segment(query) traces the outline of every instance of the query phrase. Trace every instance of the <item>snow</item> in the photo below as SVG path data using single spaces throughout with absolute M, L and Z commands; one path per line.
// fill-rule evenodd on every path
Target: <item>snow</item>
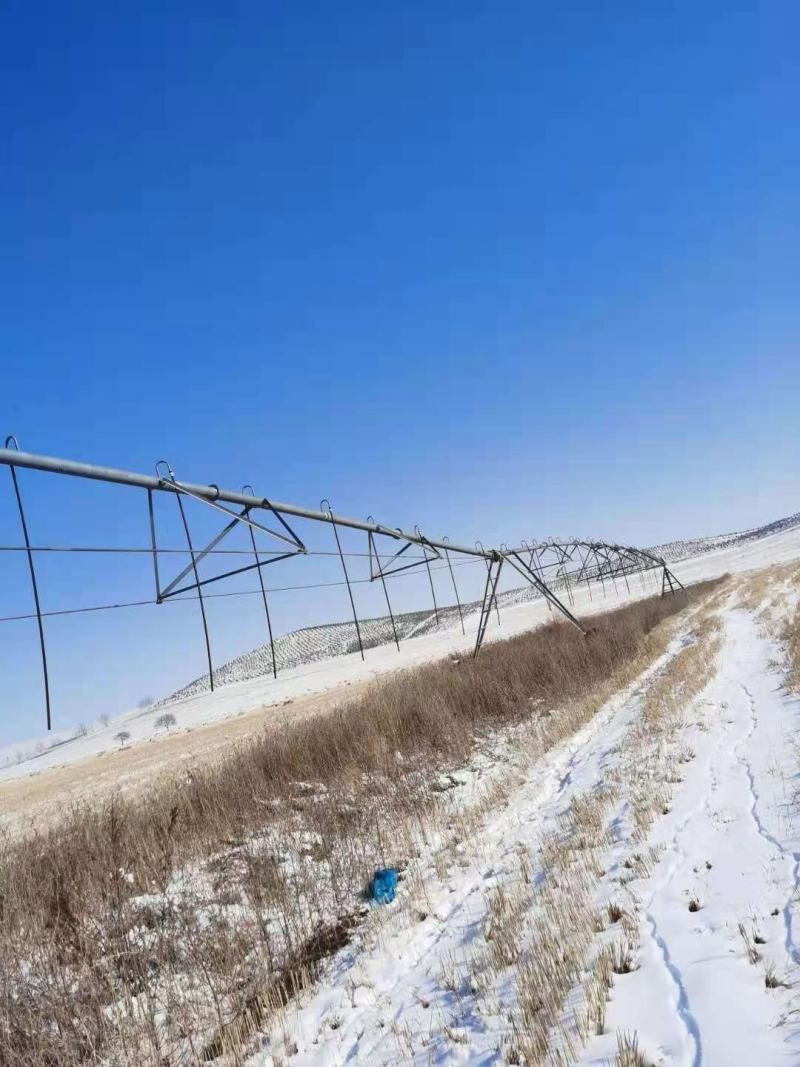
M 168 710 L 176 716 L 178 731 L 192 729 L 264 708 L 277 707 L 303 697 L 329 692 L 351 684 L 369 681 L 396 670 L 452 655 L 469 654 L 474 646 L 477 612 L 465 613 L 466 636 L 462 634 L 454 611 L 437 630 L 415 620 L 410 632 L 424 631 L 401 641 L 399 653 L 393 644 L 386 643 L 367 649 L 364 661 L 356 651 L 337 656 L 336 651 L 343 639 L 337 635 L 342 625 L 314 629 L 335 633 L 331 639 L 334 655 L 318 659 L 319 641 L 314 641 L 314 661 L 301 663 L 280 672 L 276 680 L 268 673 L 225 685 L 212 693 L 202 691 L 169 703 Z M 163 736 L 163 730 L 155 726 L 161 708 L 157 705 L 146 709 L 136 708 L 90 730 L 85 736 L 54 735 L 0 749 L 0 783 L 119 749 L 118 732 L 128 732 L 127 746 L 134 746 Z M 684 584 L 783 562 L 800 557 L 800 526 L 790 524 L 773 534 L 759 537 L 748 531 L 746 539 L 675 562 L 671 569 Z M 486 636 L 487 641 L 509 637 L 547 621 L 548 609 L 542 600 L 521 600 L 513 591 L 505 595 L 499 626 L 493 614 Z M 644 586 L 637 575 L 629 579 L 630 593 L 619 580 L 616 592 L 604 597 L 593 584 L 591 595 L 584 587 L 575 591 L 574 611 L 579 617 L 616 607 L 626 600 L 652 594 L 660 589 L 653 571 Z M 674 556 L 685 550 L 695 552 L 704 542 L 678 542 L 672 547 Z M 22 762 L 15 762 L 18 752 L 31 753 Z M 296 645 L 306 630 L 289 636 Z M 724 543 L 742 535 L 724 535 Z M 37 753 L 36 746 L 52 746 Z M 705 539 L 711 545 L 720 539 Z
M 742 606 L 734 588 L 719 610 L 721 648 L 710 680 L 681 711 L 679 731 L 657 751 L 665 761 L 688 750 L 665 813 L 658 816 L 643 843 L 631 833 L 630 796 L 623 787 L 609 814 L 614 840 L 602 853 L 603 873 L 591 894 L 596 903 L 624 897 L 638 925 L 634 970 L 614 976 L 604 1029 L 562 1061 L 596 1067 L 614 1062 L 618 1032 L 636 1033 L 647 1063 L 685 1066 L 746 1064 L 775 1065 L 800 1062 L 800 1036 L 792 987 L 800 976 L 800 918 L 797 913 L 800 836 L 794 797 L 799 768 L 800 701 L 784 692 L 776 665 L 783 658 L 779 639 L 765 632 L 764 620 Z M 375 911 L 359 941 L 339 954 L 318 990 L 292 1003 L 249 1067 L 269 1067 L 291 1050 L 290 1063 L 304 1067 L 351 1063 L 483 1064 L 508 1062 L 510 1020 L 518 1006 L 514 975 L 492 975 L 489 990 L 483 984 L 491 891 L 519 879 L 520 850 L 534 848 L 569 808 L 570 801 L 612 779 L 635 784 L 625 752 L 650 685 L 694 639 L 688 619 L 661 658 L 632 685 L 611 699 L 587 726 L 526 771 L 508 800 L 486 816 L 473 842 L 463 842 L 452 851 L 446 870 L 423 855 L 417 871 L 425 887 L 425 909 L 402 881 L 397 904 Z M 780 590 L 783 616 L 798 599 L 789 587 Z M 740 927 L 746 931 L 759 958 L 751 962 Z M 631 856 L 646 858 L 632 876 L 627 872 Z M 770 966 L 780 984 L 770 989 L 765 979 Z M 570 1008 L 579 1011 L 580 990 L 574 991 Z M 785 558 L 772 545 L 767 558 Z
M 756 608 L 746 596 L 748 572 L 800 559 L 800 528 L 791 524 L 770 535 L 736 539 L 673 564 L 685 584 L 728 573 L 740 576 L 712 607 L 719 633 L 703 637 L 699 607 L 679 616 L 667 648 L 635 680 L 609 698 L 582 728 L 534 761 L 514 730 L 433 785 L 453 816 L 447 841 L 438 830 L 403 873 L 395 903 L 370 910 L 350 944 L 330 960 L 317 987 L 297 996 L 253 1048 L 248 1067 L 320 1067 L 337 1064 L 490 1064 L 511 1062 L 521 1001 L 519 969 L 490 966 L 494 898 L 502 890 L 528 907 L 519 927 L 521 953 L 532 950 L 534 925 L 549 892 L 570 921 L 584 899 L 600 915 L 611 900 L 624 906 L 632 947 L 632 970 L 614 974 L 601 1028 L 578 1023 L 585 1016 L 588 984 L 603 948 L 620 942 L 622 920 L 590 930 L 583 968 L 563 1004 L 560 1062 L 602 1067 L 615 1061 L 618 1033 L 635 1033 L 647 1064 L 681 1067 L 751 1064 L 768 1067 L 800 1062 L 800 1033 L 795 988 L 800 975 L 800 826 L 796 804 L 800 763 L 800 702 L 783 685 L 781 628 L 800 600 L 800 585 L 777 573 Z M 365 663 L 353 653 L 290 668 L 277 678 L 252 678 L 169 704 L 183 729 L 302 696 L 342 688 L 402 667 L 471 649 L 476 619 L 471 616 L 466 637 L 452 627 L 405 639 L 399 652 L 386 644 L 369 649 Z M 599 797 L 603 824 L 590 851 L 596 869 L 571 884 L 566 869 L 555 876 L 545 860 L 547 844 L 585 797 Z M 708 672 L 660 733 L 642 734 L 649 699 L 687 654 L 703 648 L 708 647 Z M 139 742 L 152 738 L 157 712 L 137 710 L 99 730 L 37 757 L 36 770 L 98 753 L 124 728 Z M 491 639 L 526 630 L 548 616 L 540 601 L 508 602 Z M 584 591 L 575 595 L 578 614 L 616 606 L 617 598 L 589 600 Z M 658 809 L 644 828 L 637 822 L 637 805 L 651 795 Z M 30 764 L 2 771 L 1 779 L 30 772 Z M 181 877 L 191 889 L 200 876 L 188 870 Z M 633 580 L 632 596 L 652 592 Z
M 794 944 L 792 905 L 797 885 L 793 850 L 800 842 L 782 814 L 788 807 L 787 779 L 797 776 L 796 757 L 789 745 L 798 724 L 798 702 L 776 694 L 774 674 L 768 669 L 773 643 L 759 636 L 751 618 L 736 610 L 727 615 L 723 668 L 705 693 L 707 732 L 693 738 L 699 753 L 670 813 L 661 820 L 652 841 L 666 850 L 656 873 L 640 894 L 646 924 L 645 951 L 639 971 L 626 977 L 624 995 L 611 1002 L 610 1027 L 638 1029 L 643 1046 L 653 1054 L 666 1052 L 673 1063 L 787 1063 L 787 1044 L 800 1056 L 798 1037 L 778 1028 L 782 998 L 765 989 L 763 971 L 745 961 L 739 921 L 766 940 L 761 952 L 773 961 L 781 975 L 792 971 L 799 958 Z M 692 896 L 702 905 L 695 914 L 687 911 Z M 601 1064 L 603 1056 L 588 1056 L 585 1062 Z M 659 981 L 667 995 L 653 996 Z

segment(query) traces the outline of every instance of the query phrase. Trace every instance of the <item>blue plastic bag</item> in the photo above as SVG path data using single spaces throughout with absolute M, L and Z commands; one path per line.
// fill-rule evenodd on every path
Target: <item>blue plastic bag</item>
M 396 895 L 397 881 L 397 870 L 394 868 L 381 869 L 376 871 L 373 879 L 372 888 L 372 896 L 375 903 L 386 904 L 394 901 Z

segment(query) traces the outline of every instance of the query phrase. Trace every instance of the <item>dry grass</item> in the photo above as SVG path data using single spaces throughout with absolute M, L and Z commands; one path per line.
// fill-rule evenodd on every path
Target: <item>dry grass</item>
M 620 924 L 620 934 L 593 955 L 592 946 L 598 932 L 605 927 L 604 912 L 594 906 L 593 893 L 603 872 L 599 861 L 610 843 L 606 827 L 607 816 L 616 796 L 613 791 L 599 788 L 575 797 L 568 809 L 539 843 L 536 865 L 541 877 L 523 879 L 495 891 L 489 901 L 490 926 L 487 935 L 496 982 L 506 968 L 512 968 L 516 990 L 517 1006 L 513 1022 L 513 1050 L 527 1065 L 575 1061 L 575 1048 L 605 1030 L 606 1006 L 614 975 L 634 970 L 639 928 L 635 922 L 625 922 L 628 913 L 617 906 L 609 910 L 609 920 Z M 564 1018 L 564 1006 L 576 986 L 582 990 L 582 1005 L 570 1020 Z
M 649 1062 L 639 1047 L 637 1033 L 619 1032 L 617 1036 L 617 1053 L 614 1063 L 615 1067 L 649 1067 Z
M 602 786 L 573 798 L 569 808 L 538 844 L 539 880 L 527 879 L 534 887 L 520 885 L 503 891 L 503 905 L 493 913 L 502 920 L 500 932 L 494 932 L 493 960 L 499 976 L 503 965 L 514 968 L 519 1005 L 511 1048 L 529 1064 L 574 1063 L 574 1047 L 605 1031 L 607 1000 L 616 975 L 628 973 L 638 967 L 639 927 L 635 896 L 629 888 L 626 907 L 615 901 L 598 909 L 594 898 L 609 857 L 608 819 L 627 800 L 632 816 L 626 858 L 620 862 L 619 886 L 650 876 L 660 854 L 644 844 L 653 821 L 668 811 L 680 764 L 689 757 L 680 733 L 696 699 L 712 675 L 721 643 L 719 622 L 713 613 L 719 599 L 712 596 L 694 615 L 692 638 L 645 687 L 640 713 L 621 744 L 618 768 Z M 618 1065 L 645 1064 L 634 1035 L 619 1035 Z M 564 1012 L 579 988 L 583 1007 L 573 1011 L 571 1022 Z
M 784 599 L 784 592 L 780 587 L 800 583 L 800 569 L 795 561 L 783 564 L 777 564 L 760 569 L 739 579 L 736 595 L 737 603 L 748 610 L 758 614 L 759 618 L 769 621 L 775 606 L 780 607 Z
M 800 609 L 798 609 L 786 625 L 783 635 L 786 652 L 786 684 L 790 692 L 800 695 Z
M 250 1035 L 313 979 L 323 959 L 347 942 L 357 921 L 360 893 L 375 867 L 412 857 L 430 833 L 440 801 L 430 786 L 444 770 L 454 769 L 504 727 L 530 724 L 541 752 L 576 728 L 653 653 L 652 636 L 659 623 L 708 592 L 709 583 L 677 597 L 644 601 L 594 619 L 595 631 L 588 640 L 561 623 L 487 647 L 477 661 L 441 662 L 375 685 L 366 695 L 331 713 L 243 746 L 218 766 L 195 771 L 134 798 L 115 798 L 100 808 L 77 807 L 51 828 L 22 841 L 5 839 L 0 850 L 0 1066 L 59 1067 L 104 1061 L 128 1065 L 201 1063 L 226 1055 L 230 1063 L 241 1062 Z M 534 931 L 538 959 L 552 961 L 553 986 L 541 970 L 525 984 L 523 1018 L 540 1032 L 553 1021 L 567 981 L 574 982 L 595 919 L 583 929 L 577 896 L 569 906 L 559 897 L 545 913 L 562 915 L 559 928 L 546 921 Z M 602 839 L 601 812 L 611 794 L 576 800 L 552 861 L 574 887 L 597 875 L 594 851 Z M 497 964 L 514 957 L 507 933 L 514 925 L 514 903 L 498 899 L 495 907 Z
M 738 930 L 744 945 L 747 958 L 750 963 L 754 965 L 758 963 L 761 959 L 761 955 L 756 946 L 764 942 L 755 929 L 749 930 L 743 921 L 738 922 Z
M 789 988 L 789 983 L 788 979 L 777 972 L 775 964 L 770 961 L 764 964 L 764 975 L 765 987 L 769 989 L 782 988 Z

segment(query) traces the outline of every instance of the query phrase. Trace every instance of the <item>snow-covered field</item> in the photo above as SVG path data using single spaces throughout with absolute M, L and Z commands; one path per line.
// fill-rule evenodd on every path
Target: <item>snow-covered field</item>
M 264 673 L 222 686 L 212 693 L 194 685 L 191 694 L 164 707 L 137 708 L 111 720 L 106 726 L 97 722 L 85 736 L 56 735 L 0 748 L 0 783 L 119 749 L 118 733 L 126 732 L 126 747 L 149 742 L 165 733 L 156 723 L 164 710 L 175 716 L 173 732 L 210 724 L 262 708 L 277 707 L 301 697 L 327 692 L 347 684 L 370 680 L 393 671 L 450 655 L 468 653 L 474 645 L 477 611 L 465 613 L 466 637 L 462 634 L 457 615 L 450 611 L 439 628 L 431 626 L 431 616 L 413 617 L 398 651 L 392 643 L 383 643 L 367 649 L 364 661 L 357 652 L 339 653 L 351 641 L 347 624 L 321 628 L 330 650 L 326 659 L 319 655 L 320 638 L 304 630 L 287 636 L 290 653 L 310 641 L 311 658 L 279 672 L 277 679 Z M 737 573 L 800 557 L 800 527 L 791 518 L 772 525 L 781 527 L 778 533 L 766 534 L 725 535 L 721 540 L 734 543 L 699 553 L 698 546 L 719 541 L 675 542 L 673 556 L 688 551 L 697 553 L 671 565 L 679 580 L 688 584 L 727 573 Z M 523 632 L 547 620 L 549 611 L 541 599 L 526 599 L 511 591 L 501 603 L 501 623 L 492 615 L 485 640 L 499 639 Z M 623 581 L 618 581 L 616 591 L 604 596 L 597 583 L 575 590 L 574 611 L 580 616 L 617 607 L 620 603 L 659 591 L 661 582 L 653 572 L 644 584 L 634 575 L 628 592 Z M 257 650 L 233 662 L 238 664 L 255 655 L 259 658 L 259 671 L 264 670 L 263 653 Z
M 443 854 L 422 856 L 392 905 L 374 909 L 355 943 L 338 955 L 330 974 L 314 994 L 291 1003 L 251 1065 L 530 1063 L 523 1049 L 526 1028 L 519 1023 L 550 949 L 535 916 L 564 925 L 557 951 L 569 955 L 574 929 L 591 917 L 559 1021 L 550 1063 L 570 1064 L 781 1065 L 800 1062 L 800 1005 L 795 990 L 800 974 L 800 827 L 797 792 L 800 775 L 800 701 L 782 688 L 783 651 L 778 634 L 800 594 L 797 570 L 791 583 L 779 574 L 758 609 L 744 581 L 727 588 L 703 627 L 696 611 L 681 623 L 666 653 L 624 692 L 614 695 L 585 728 L 532 766 L 522 760 L 498 803 L 480 807 L 481 819 Z M 509 763 L 485 758 L 455 778 L 452 810 L 473 805 L 478 787 L 490 793 L 493 776 L 509 779 Z M 593 840 L 570 844 L 575 814 L 588 798 L 597 798 Z M 622 1034 L 637 1041 L 642 1060 L 615 1061 Z M 790 546 L 760 545 L 762 559 L 786 559 Z M 505 922 L 514 944 L 508 959 L 496 960 Z M 683 700 L 689 669 L 696 670 L 697 692 Z M 603 1008 L 592 1007 L 592 991 L 599 981 Z M 615 964 L 604 982 L 603 947 Z M 729 555 L 721 569 L 740 569 Z
M 326 959 L 320 973 L 282 1009 L 259 1016 L 258 1033 L 244 1036 L 248 1067 L 419 1064 L 579 1064 L 583 1067 L 718 1067 L 800 1063 L 800 721 L 800 699 L 788 691 L 784 633 L 800 602 L 800 528 L 791 522 L 773 534 L 745 538 L 684 559 L 673 567 L 685 584 L 730 573 L 734 578 L 672 619 L 664 636 L 580 714 L 534 706 L 524 723 L 501 729 L 472 753 L 469 763 L 431 783 L 431 822 L 415 828 L 394 903 L 368 906 L 352 890 L 328 900 L 323 878 L 312 886 L 324 922 L 347 917 L 350 942 Z M 365 663 L 353 653 L 288 669 L 278 679 L 255 677 L 169 705 L 184 730 L 307 694 L 332 692 L 396 669 L 471 649 L 476 620 L 467 618 L 467 634 L 445 627 L 368 651 Z M 214 923 L 241 936 L 256 919 L 269 944 L 280 944 L 280 907 L 255 905 L 230 876 L 247 843 L 228 842 L 218 855 L 175 871 L 164 888 L 152 887 L 129 901 L 136 914 L 195 914 L 201 928 Z M 102 753 L 124 724 L 135 742 L 152 738 L 156 713 L 142 709 L 2 774 L 7 779 Z M 263 830 L 267 860 L 292 867 L 295 846 L 313 859 L 322 839 L 290 841 L 278 820 Z M 548 617 L 541 601 L 507 599 L 494 639 L 527 629 Z M 624 597 L 618 597 L 576 595 L 580 615 L 617 606 Z M 130 943 L 147 949 L 161 927 L 141 922 L 128 932 Z M 299 781 L 302 805 L 326 807 L 325 788 Z M 200 1000 L 190 969 L 175 975 L 178 986 Z M 555 743 L 541 741 L 561 718 L 568 724 Z M 631 598 L 655 591 L 637 578 L 630 582 Z M 358 854 L 372 841 L 359 835 Z M 165 1009 L 157 1025 L 172 1025 Z

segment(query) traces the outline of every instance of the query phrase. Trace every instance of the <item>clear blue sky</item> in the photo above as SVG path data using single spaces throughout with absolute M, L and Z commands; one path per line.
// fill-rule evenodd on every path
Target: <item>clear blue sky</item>
M 166 455 L 184 478 L 236 486 L 247 480 L 274 497 L 312 504 L 328 495 L 340 510 L 486 542 L 578 532 L 642 543 L 751 525 L 798 509 L 800 374 L 797 277 L 800 170 L 796 4 L 589 3 L 573 7 L 536 3 L 386 4 L 24 4 L 11 1 L 0 14 L 2 133 L 2 391 L 0 431 L 16 433 L 26 449 L 145 470 Z M 166 645 L 138 620 L 52 626 L 62 721 L 74 721 L 199 673 L 203 657 L 176 632 Z M 27 476 L 34 540 L 140 542 L 145 530 L 107 497 Z M 40 703 L 31 630 L 4 627 L 0 736 L 24 737 Z M 45 607 L 146 593 L 140 571 L 42 563 Z M 236 610 L 221 628 L 221 657 L 255 643 L 261 635 Z M 0 560 L 6 603 L 25 608 L 30 599 L 20 558 Z M 0 485 L 0 534 L 17 541 L 9 484 Z M 120 669 L 107 648 L 113 626 L 125 627 L 126 666 Z M 344 615 L 343 605 L 322 600 L 302 609 Z M 308 618 L 292 606 L 281 628 Z

